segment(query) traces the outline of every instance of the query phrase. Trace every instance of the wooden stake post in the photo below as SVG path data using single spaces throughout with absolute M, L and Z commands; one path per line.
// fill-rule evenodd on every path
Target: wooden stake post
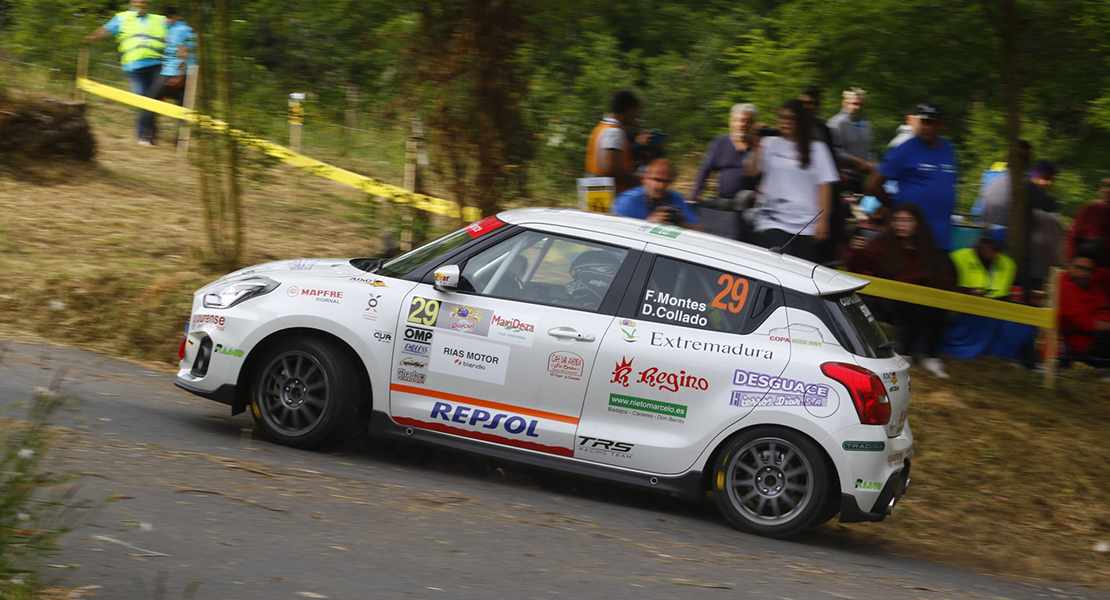
M 1045 353 L 1043 387 L 1050 389 L 1055 389 L 1058 364 L 1059 334 L 1056 321 L 1053 328 L 1044 330 L 1045 338 Z M 1053 315 L 1057 315 L 1059 300 L 1059 281 L 1061 270 L 1053 266 L 1049 271 L 1046 307 L 1052 311 Z
M 290 148 L 300 154 L 301 146 L 301 134 L 304 118 L 304 110 L 303 103 L 305 99 L 305 93 L 291 93 L 289 96 L 289 118 L 288 120 L 290 128 Z
M 79 51 L 77 71 L 76 75 L 78 80 L 87 79 L 88 73 L 89 51 L 85 48 L 81 48 Z M 85 93 L 83 89 L 75 85 L 74 98 L 75 103 L 85 103 Z
M 197 65 L 188 65 L 187 70 L 186 85 L 183 106 L 189 114 L 192 112 L 195 106 L 195 100 L 198 83 L 197 79 L 199 70 Z M 178 137 L 177 154 L 179 158 L 186 158 L 191 134 L 191 122 L 187 120 L 181 124 Z

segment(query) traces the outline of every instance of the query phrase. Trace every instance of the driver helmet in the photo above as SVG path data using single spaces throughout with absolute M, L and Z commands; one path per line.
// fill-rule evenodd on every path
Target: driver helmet
M 600 250 L 589 250 L 579 254 L 572 262 L 568 271 L 574 280 L 568 285 L 568 292 L 572 294 L 578 291 L 583 291 L 587 288 L 599 295 L 603 295 L 614 279 L 620 265 L 620 260 L 612 253 Z

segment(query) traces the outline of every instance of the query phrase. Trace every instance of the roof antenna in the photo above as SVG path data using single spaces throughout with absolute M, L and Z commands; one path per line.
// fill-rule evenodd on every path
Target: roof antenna
M 804 226 L 785 243 L 780 247 L 778 246 L 770 248 L 770 251 L 782 255 L 786 247 L 792 242 L 811 224 L 825 211 L 822 209 Z

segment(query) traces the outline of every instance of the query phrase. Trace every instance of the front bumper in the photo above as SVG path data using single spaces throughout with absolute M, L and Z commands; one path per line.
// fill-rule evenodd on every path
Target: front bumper
M 891 474 L 873 505 L 866 511 L 859 506 L 856 496 L 846 493 L 842 494 L 841 503 L 840 522 L 844 523 L 865 522 L 876 522 L 881 521 L 892 512 L 895 505 L 907 489 L 910 482 L 909 476 L 911 464 L 910 459 L 905 459 L 903 468 L 899 471 Z

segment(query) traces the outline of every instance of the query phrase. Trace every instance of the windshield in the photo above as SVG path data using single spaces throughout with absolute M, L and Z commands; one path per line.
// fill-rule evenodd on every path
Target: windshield
M 850 293 L 823 297 L 824 303 L 830 315 L 835 334 L 845 349 L 854 354 L 871 358 L 888 358 L 894 356 L 894 352 L 878 322 L 857 293 Z
M 456 249 L 474 239 L 473 235 L 469 233 L 468 229 L 464 228 L 391 260 L 379 269 L 377 273 L 385 277 L 401 278 L 425 264 Z

